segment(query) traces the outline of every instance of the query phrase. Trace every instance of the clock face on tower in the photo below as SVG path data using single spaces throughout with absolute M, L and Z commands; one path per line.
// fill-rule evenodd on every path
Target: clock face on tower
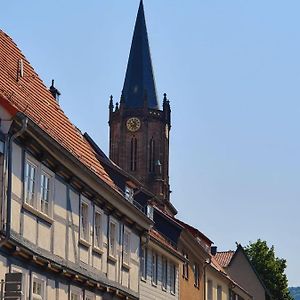
M 141 121 L 136 117 L 131 117 L 133 118 L 129 118 L 126 123 L 127 129 L 132 132 L 134 132 L 138 131 L 141 125 Z

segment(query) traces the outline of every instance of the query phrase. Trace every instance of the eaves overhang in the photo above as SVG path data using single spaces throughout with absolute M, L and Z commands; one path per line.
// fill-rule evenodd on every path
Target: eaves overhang
M 72 173 L 76 174 L 78 178 L 86 184 L 97 193 L 103 197 L 101 192 L 105 191 L 106 196 L 105 199 L 113 206 L 145 230 L 149 230 L 153 225 L 153 221 L 149 219 L 146 215 L 125 199 L 121 192 L 113 188 L 100 178 L 86 166 L 83 164 L 74 156 L 55 140 L 51 137 L 42 129 L 23 113 L 18 112 L 15 117 L 15 121 L 21 122 L 24 117 L 29 119 L 27 133 L 43 147 L 56 159 L 62 163 L 65 167 L 69 168 Z M 98 190 L 101 186 L 102 191 Z

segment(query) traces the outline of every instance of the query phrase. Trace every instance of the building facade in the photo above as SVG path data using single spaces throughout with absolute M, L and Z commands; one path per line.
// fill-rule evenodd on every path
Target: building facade
M 0 278 L 4 279 L 5 273 L 21 272 L 23 276 L 23 299 L 73 299 L 139 299 L 139 273 L 141 241 L 147 239 L 148 232 L 153 223 L 145 214 L 126 198 L 126 190 L 119 188 L 115 181 L 106 171 L 86 138 L 65 116 L 53 95 L 49 92 L 15 44 L 4 32 L 0 31 L 1 52 L 0 63 L 0 122 L 1 155 L 0 153 L 1 196 Z

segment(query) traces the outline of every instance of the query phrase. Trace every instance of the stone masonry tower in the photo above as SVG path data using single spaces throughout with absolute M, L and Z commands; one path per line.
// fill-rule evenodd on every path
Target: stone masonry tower
M 171 112 L 169 102 L 165 93 L 164 95 L 162 109 L 160 109 L 157 97 L 154 77 L 147 32 L 144 11 L 143 2 L 141 0 L 137 16 L 131 48 L 120 103 L 113 104 L 113 99 L 111 96 L 109 107 L 110 145 L 110 158 L 123 169 L 134 176 L 158 197 L 163 208 L 169 212 L 174 213 L 174 209 L 170 202 L 169 171 L 169 134 L 171 126 Z

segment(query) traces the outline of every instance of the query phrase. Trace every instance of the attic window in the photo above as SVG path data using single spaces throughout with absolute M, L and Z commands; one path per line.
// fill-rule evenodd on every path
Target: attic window
M 134 192 L 133 188 L 129 187 L 130 186 L 125 186 L 125 196 L 126 200 L 130 202 L 131 203 L 133 203 L 134 197 Z

